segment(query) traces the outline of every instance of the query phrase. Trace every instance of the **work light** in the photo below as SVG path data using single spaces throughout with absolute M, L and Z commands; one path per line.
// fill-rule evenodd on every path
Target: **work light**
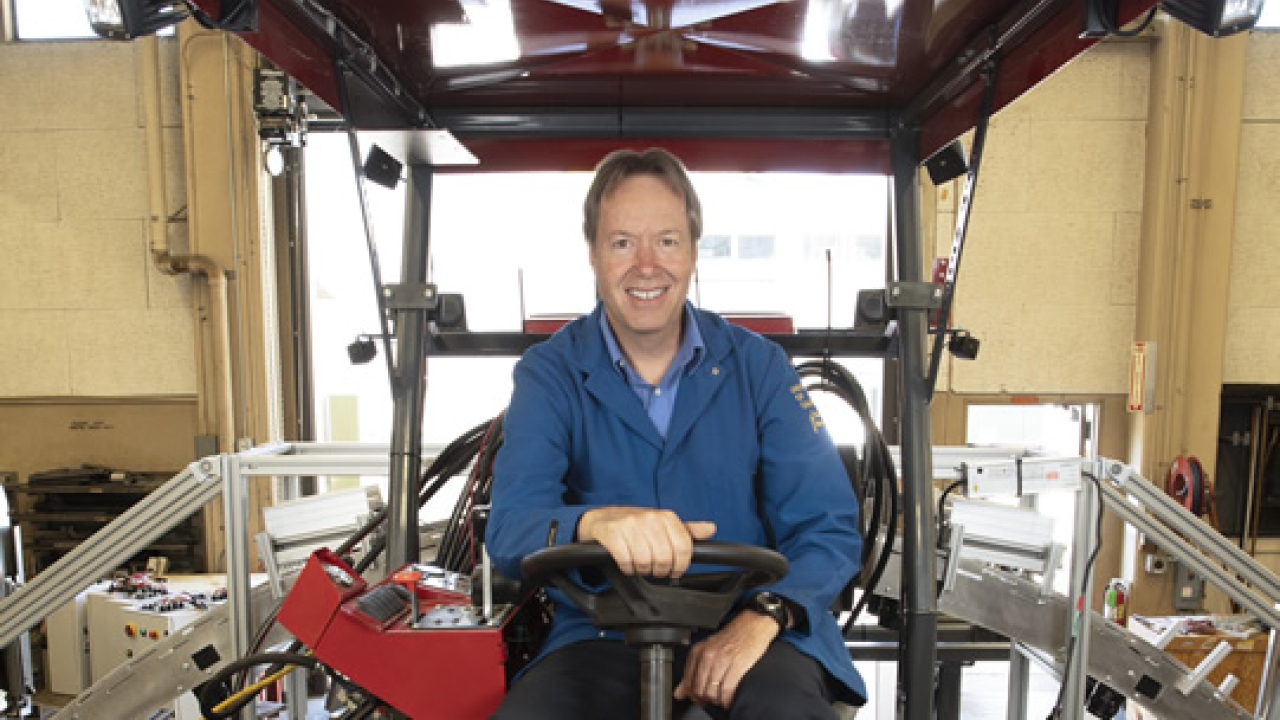
M 1227 36 L 1251 29 L 1257 22 L 1263 8 L 1263 0 L 1163 0 L 1160 4 L 1161 9 L 1173 17 L 1201 32 L 1214 37 Z
M 188 15 L 183 4 L 165 0 L 83 0 L 91 28 L 102 38 L 114 40 L 128 40 L 152 34 L 184 20 Z

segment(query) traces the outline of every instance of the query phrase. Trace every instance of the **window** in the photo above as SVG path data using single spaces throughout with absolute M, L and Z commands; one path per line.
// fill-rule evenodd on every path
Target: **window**
M 89 23 L 83 0 L 0 0 L 12 3 L 16 39 L 30 41 L 53 40 L 100 39 Z M 171 25 L 160 30 L 157 34 L 162 37 L 172 37 L 176 31 Z
M 16 30 L 15 34 L 18 39 L 25 40 L 71 39 L 97 38 L 89 24 L 82 0 L 13 0 L 13 4 Z
M 830 316 L 833 327 L 851 328 L 858 289 L 884 286 L 884 261 L 868 261 L 855 251 L 833 261 L 830 288 L 825 257 L 807 258 L 804 238 L 819 235 L 878 238 L 883 258 L 887 181 L 882 177 L 833 175 L 696 173 L 693 178 L 703 204 L 706 232 L 699 242 L 699 274 L 689 295 L 694 303 L 722 313 L 786 312 L 800 328 L 826 328 Z M 575 316 L 592 311 L 597 298 L 581 229 L 581 203 L 590 181 L 589 173 L 474 173 L 439 173 L 433 178 L 430 275 L 441 292 L 463 293 L 471 331 L 519 331 L 523 319 L 535 315 Z M 339 134 L 314 133 L 308 137 L 306 173 L 317 438 L 323 441 L 387 442 L 391 432 L 391 400 L 381 343 L 378 356 L 366 365 L 351 365 L 345 348 L 358 336 L 380 331 L 346 137 Z M 482 358 L 429 357 L 423 435 L 425 444 L 440 446 L 501 412 L 509 398 L 514 357 Z M 398 282 L 404 202 L 402 191 L 368 186 L 383 282 Z M 859 442 L 862 433 L 856 418 L 837 398 L 814 397 L 837 443 Z M 846 360 L 878 410 L 882 368 L 880 360 Z
M 1255 27 L 1261 29 L 1280 29 L 1280 0 L 1267 0 L 1264 4 L 1262 13 L 1256 26 Z
M 740 238 L 738 257 L 743 260 L 751 260 L 772 259 L 774 255 L 774 237 L 770 235 L 747 235 Z
M 730 237 L 726 235 L 705 235 L 698 241 L 699 261 L 720 258 L 728 258 L 732 256 L 732 241 Z

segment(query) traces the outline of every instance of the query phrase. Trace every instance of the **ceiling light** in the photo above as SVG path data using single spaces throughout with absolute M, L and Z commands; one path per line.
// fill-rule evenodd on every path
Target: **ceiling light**
M 127 40 L 156 33 L 185 19 L 188 15 L 182 4 L 163 0 L 84 0 L 84 6 L 91 28 L 102 38 L 116 40 Z
M 463 23 L 437 23 L 431 27 L 431 50 L 433 65 L 438 68 L 492 64 L 515 61 L 520 58 L 520 47 L 515 34 L 514 23 L 509 0 L 491 0 L 487 3 L 476 0 L 463 0 L 461 4 L 465 15 Z
M 1254 28 L 1263 9 L 1263 0 L 1164 0 L 1159 7 L 1168 14 L 1201 32 L 1214 37 L 1220 37 L 1234 34 Z

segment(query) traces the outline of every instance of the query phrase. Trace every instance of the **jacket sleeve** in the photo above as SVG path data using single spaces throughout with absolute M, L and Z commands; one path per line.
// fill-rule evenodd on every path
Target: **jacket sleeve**
M 520 562 L 529 553 L 550 545 L 563 545 L 574 541 L 579 518 L 590 506 L 565 504 L 565 477 L 570 465 L 571 441 L 570 389 L 566 385 L 567 374 L 557 369 L 551 353 L 540 353 L 535 350 L 528 353 L 517 363 L 514 373 L 514 389 L 504 421 L 504 441 L 495 461 L 490 516 L 486 532 L 487 549 L 496 568 L 502 575 L 514 579 L 521 579 Z
M 860 568 L 862 540 L 858 523 L 859 510 L 851 483 L 821 417 L 781 348 L 769 343 L 763 377 L 756 383 L 760 453 L 759 476 L 760 507 L 774 538 L 776 549 L 787 557 L 791 566 L 787 576 L 768 588 L 802 606 L 810 619 L 828 611 L 835 598 Z

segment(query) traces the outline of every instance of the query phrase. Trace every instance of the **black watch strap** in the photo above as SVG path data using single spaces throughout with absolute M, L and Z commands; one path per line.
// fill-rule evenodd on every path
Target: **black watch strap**
M 756 594 L 748 600 L 746 607 L 754 612 L 764 615 L 773 619 L 779 625 L 779 635 L 785 632 L 788 626 L 788 613 L 786 601 L 780 596 L 773 592 L 765 591 Z

